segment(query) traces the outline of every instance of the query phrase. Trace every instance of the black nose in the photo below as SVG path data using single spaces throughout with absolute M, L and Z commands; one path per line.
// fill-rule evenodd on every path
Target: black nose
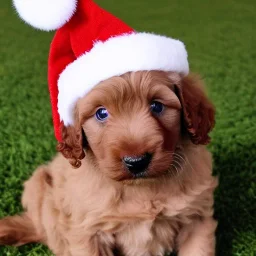
M 148 153 L 146 153 L 146 154 L 138 156 L 127 156 L 123 158 L 123 161 L 125 165 L 130 172 L 135 175 L 138 174 L 142 173 L 146 170 L 150 163 L 152 158 L 152 155 Z

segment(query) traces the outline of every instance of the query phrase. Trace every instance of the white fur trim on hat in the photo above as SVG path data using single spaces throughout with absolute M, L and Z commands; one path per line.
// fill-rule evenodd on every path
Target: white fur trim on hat
M 166 37 L 147 33 L 133 33 L 111 38 L 104 42 L 96 42 L 90 52 L 84 54 L 72 63 L 67 66 L 60 76 L 58 82 L 58 88 L 59 92 L 58 99 L 58 111 L 65 126 L 73 124 L 73 109 L 78 99 L 84 96 L 96 85 L 100 82 L 105 80 L 113 76 L 121 75 L 127 72 L 134 71 L 159 70 L 164 71 L 172 71 L 177 72 L 183 75 L 187 75 L 189 71 L 189 66 L 187 58 L 187 52 L 184 45 L 181 41 Z
M 67 22 L 71 19 L 76 10 L 77 4 L 77 0 L 13 0 L 13 4 L 17 11 L 20 17 L 26 22 L 32 26 L 38 29 L 48 31 L 57 29 L 63 26 Z

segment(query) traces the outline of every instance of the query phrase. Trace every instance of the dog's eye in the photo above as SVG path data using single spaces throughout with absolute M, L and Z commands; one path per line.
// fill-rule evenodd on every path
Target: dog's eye
M 161 103 L 157 101 L 154 101 L 152 102 L 150 107 L 152 112 L 156 114 L 160 114 L 163 110 L 164 109 L 164 105 Z
M 109 114 L 108 113 L 107 109 L 103 108 L 99 108 L 96 112 L 95 116 L 97 120 L 103 122 L 101 121 L 105 121 L 108 117 Z

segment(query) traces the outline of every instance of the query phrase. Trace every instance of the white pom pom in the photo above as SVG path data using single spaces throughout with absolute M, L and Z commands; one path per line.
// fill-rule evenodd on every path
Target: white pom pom
M 20 17 L 26 22 L 32 26 L 38 29 L 48 31 L 57 29 L 63 26 L 67 22 L 71 19 L 76 10 L 78 0 L 13 0 L 14 7 L 15 7 Z

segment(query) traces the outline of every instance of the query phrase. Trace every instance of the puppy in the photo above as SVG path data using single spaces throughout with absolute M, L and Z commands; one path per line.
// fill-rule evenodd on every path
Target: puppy
M 27 243 L 38 242 L 45 244 L 58 256 L 111 256 L 115 255 L 134 256 L 160 256 L 176 250 L 179 256 L 215 256 L 215 236 L 216 222 L 213 218 L 213 192 L 217 185 L 217 179 L 212 176 L 212 162 L 211 155 L 205 146 L 210 140 L 208 134 L 214 126 L 214 107 L 205 94 L 199 78 L 190 75 L 182 79 L 179 74 L 159 71 L 131 72 L 103 81 L 77 102 L 75 113 L 75 125 L 64 128 L 62 132 L 63 142 L 58 145 L 59 154 L 47 165 L 39 167 L 25 184 L 22 200 L 25 212 L 18 216 L 4 218 L 0 222 L 0 244 L 20 246 Z

